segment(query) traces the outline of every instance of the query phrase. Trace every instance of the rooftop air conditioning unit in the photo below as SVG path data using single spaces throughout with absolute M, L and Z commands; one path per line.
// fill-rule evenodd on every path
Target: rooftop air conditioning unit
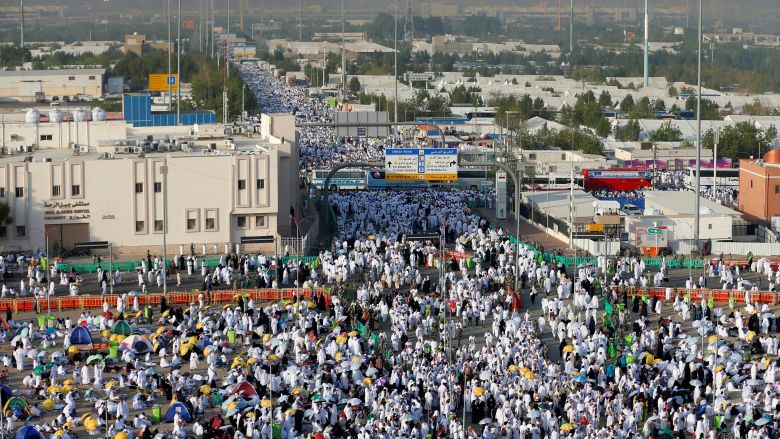
M 24 154 L 26 149 L 26 147 L 24 146 L 17 146 L 16 149 L 16 153 L 19 154 Z
M 89 146 L 87 145 L 80 145 L 79 148 L 79 152 L 84 154 L 89 153 Z
M 28 153 L 32 153 L 34 148 L 32 145 L 29 145 L 25 147 L 25 152 Z
M 122 153 L 126 154 L 130 153 L 130 147 L 126 146 L 123 146 L 121 150 Z

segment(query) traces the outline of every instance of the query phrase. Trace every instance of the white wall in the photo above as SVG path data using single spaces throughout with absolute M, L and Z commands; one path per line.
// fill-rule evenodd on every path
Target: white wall
M 777 256 L 780 252 L 780 243 L 754 243 L 732 242 L 713 242 L 711 253 L 714 254 L 720 254 L 720 253 L 736 255 L 746 255 L 751 251 L 755 257 L 764 256 Z
M 668 236 L 669 241 L 678 240 L 688 240 L 693 239 L 693 231 L 694 217 L 690 216 L 660 216 L 656 217 L 644 216 L 638 217 L 626 217 L 625 223 L 627 232 L 633 236 L 637 226 L 665 226 L 669 229 Z M 732 239 L 732 228 L 733 218 L 729 216 L 702 215 L 700 222 L 700 239 L 711 239 L 714 241 Z
M 98 146 L 100 141 L 127 140 L 127 130 L 125 120 L 111 120 L 109 121 L 92 121 L 80 122 L 70 121 L 58 123 L 42 122 L 37 124 L 29 123 L 0 123 L 0 143 L 8 148 L 15 148 L 19 146 L 34 146 L 40 149 L 47 149 L 68 148 L 70 143 L 94 147 Z

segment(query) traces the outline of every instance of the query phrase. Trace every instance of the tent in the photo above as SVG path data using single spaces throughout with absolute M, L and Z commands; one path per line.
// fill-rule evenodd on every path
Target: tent
M 230 394 L 237 394 L 245 398 L 251 398 L 258 395 L 254 387 L 247 381 L 244 381 L 236 385 L 235 385 Z
M 119 334 L 129 336 L 133 333 L 132 329 L 128 323 L 124 320 L 118 320 L 113 326 L 111 330 L 111 334 Z
M 0 316 L 0 326 L 1 324 L 3 328 L 8 331 L 11 329 L 9 325 L 4 317 Z
M 37 430 L 32 426 L 25 426 L 21 428 L 14 434 L 13 439 L 45 439 L 45 437 Z
M 181 402 L 177 401 L 171 404 L 166 414 L 165 418 L 166 422 L 170 423 L 174 421 L 175 415 L 178 411 L 182 420 L 188 423 L 192 422 L 192 418 L 190 410 L 186 405 Z
M 0 384 L 0 404 L 4 404 L 13 397 L 12 393 L 12 389 L 8 386 L 4 384 Z
M 15 415 L 20 418 L 26 418 L 29 414 L 29 405 L 23 398 L 19 397 L 12 397 L 7 402 L 4 407 L 4 412 L 11 411 Z
M 152 351 L 153 347 L 150 341 L 143 337 L 139 335 L 132 335 L 125 338 L 120 344 L 119 348 L 123 350 L 129 350 L 137 354 L 144 354 Z
M 72 329 L 69 337 L 69 341 L 71 346 L 76 346 L 80 349 L 92 349 L 92 337 L 89 331 L 85 327 L 81 326 L 77 326 Z

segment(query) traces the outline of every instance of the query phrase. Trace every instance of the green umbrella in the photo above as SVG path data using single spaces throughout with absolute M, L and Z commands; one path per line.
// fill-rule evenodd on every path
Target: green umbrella
M 87 364 L 90 364 L 96 361 L 102 361 L 103 359 L 102 355 L 98 354 L 96 354 L 88 357 L 86 361 Z
M 58 365 L 54 362 L 49 361 L 51 362 L 44 363 L 46 364 L 44 365 L 46 368 L 50 368 Z
M 323 399 L 321 395 L 322 394 L 316 393 L 311 396 L 311 401 L 314 402 L 320 401 Z
M 40 365 L 39 365 L 34 368 L 33 373 L 35 375 L 40 376 L 43 374 L 44 370 L 44 366 Z

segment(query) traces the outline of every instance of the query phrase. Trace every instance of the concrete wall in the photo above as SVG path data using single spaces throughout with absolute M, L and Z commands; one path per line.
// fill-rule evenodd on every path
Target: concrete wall
M 34 146 L 39 149 L 49 149 L 68 148 L 71 143 L 81 145 L 98 146 L 99 142 L 109 140 L 115 141 L 127 139 L 127 130 L 125 122 L 121 120 L 112 120 L 110 121 L 94 121 L 80 122 L 70 121 L 58 123 L 42 122 L 37 124 L 27 123 L 0 123 L 0 144 L 5 145 L 7 155 L 10 149 L 14 149 L 18 146 Z
M 45 75 L 30 75 L 0 74 L 0 97 L 8 97 L 23 100 L 32 100 L 37 92 L 43 92 L 48 99 L 54 96 L 74 96 L 83 94 L 98 97 L 103 96 L 103 74 L 90 70 L 78 72 L 63 70 L 61 74 L 51 74 L 49 70 Z
M 643 217 L 626 217 L 626 231 L 633 236 L 637 226 L 665 226 L 669 229 L 668 236 L 669 243 L 675 240 L 689 240 L 693 239 L 693 231 L 694 217 L 690 216 L 685 216 L 669 217 L 670 216 L 659 217 L 641 216 Z M 711 239 L 714 241 L 731 240 L 733 236 L 732 232 L 733 218 L 729 216 L 725 216 L 702 215 L 700 221 L 700 239 Z

